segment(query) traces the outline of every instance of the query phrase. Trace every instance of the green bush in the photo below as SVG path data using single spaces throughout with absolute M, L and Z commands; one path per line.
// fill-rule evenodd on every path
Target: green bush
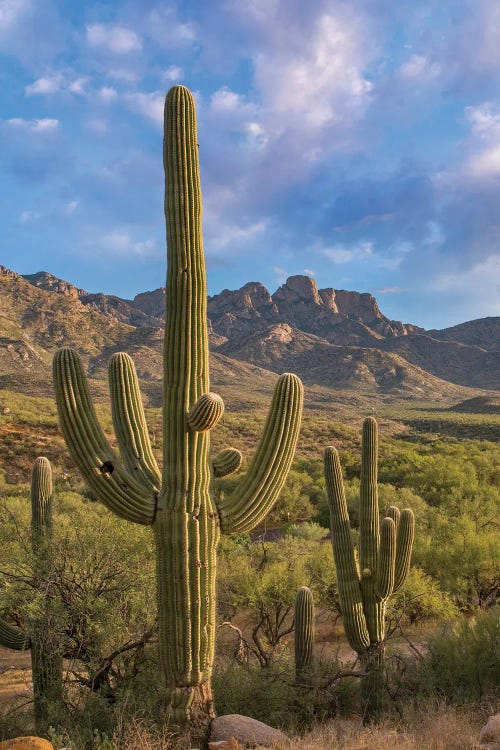
M 348 677 L 332 681 L 333 676 L 339 671 L 341 665 L 333 659 L 324 659 L 317 662 L 307 687 L 294 685 L 295 671 L 292 657 L 283 654 L 279 660 L 275 660 L 268 669 L 262 669 L 256 665 L 242 665 L 235 661 L 220 660 L 216 663 L 213 681 L 214 693 L 219 715 L 237 713 L 249 716 L 275 727 L 281 727 L 286 730 L 300 730 L 310 727 L 316 722 L 340 715 L 346 716 L 355 711 L 357 704 L 357 685 L 354 678 Z
M 418 697 L 438 695 L 454 703 L 463 704 L 500 698 L 500 607 L 495 607 L 468 620 L 460 620 L 452 627 L 446 627 L 428 639 L 428 653 L 418 666 L 414 690 Z

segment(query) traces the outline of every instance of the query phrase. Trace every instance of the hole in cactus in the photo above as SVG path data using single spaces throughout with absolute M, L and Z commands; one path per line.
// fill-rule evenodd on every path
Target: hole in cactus
M 108 461 L 105 461 L 100 468 L 100 470 L 101 474 L 105 475 L 106 474 L 112 474 L 114 470 L 114 466 L 113 466 L 112 462 Z

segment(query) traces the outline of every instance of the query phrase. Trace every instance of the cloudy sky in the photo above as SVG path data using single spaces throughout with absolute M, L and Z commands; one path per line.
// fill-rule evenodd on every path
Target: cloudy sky
M 354 3 L 331 0 L 144 0 L 93 2 L 86 0 L 0 0 L 0 222 L 0 262 L 23 274 L 45 269 L 85 289 L 127 296 L 165 284 L 165 253 L 161 148 L 163 96 L 173 83 L 190 86 L 197 99 L 209 293 L 259 280 L 273 292 L 290 274 L 314 274 L 319 286 L 372 292 L 388 316 L 428 327 L 441 327 L 500 312 L 500 0 L 358 0 Z

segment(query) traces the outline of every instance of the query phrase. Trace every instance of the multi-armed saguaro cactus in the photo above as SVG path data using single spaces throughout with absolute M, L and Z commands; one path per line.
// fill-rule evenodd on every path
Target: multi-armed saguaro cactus
M 337 582 L 346 635 L 350 645 L 358 653 L 365 668 L 365 676 L 362 681 L 362 694 L 365 716 L 369 720 L 377 717 L 380 710 L 383 691 L 385 636 L 385 610 L 388 597 L 402 586 L 409 570 L 414 534 L 414 513 L 407 509 L 400 512 L 394 505 L 387 510 L 387 515 L 380 524 L 377 486 L 378 434 L 377 421 L 373 418 L 367 418 L 363 425 L 360 495 L 359 560 L 358 566 L 353 545 L 339 457 L 335 448 L 329 447 L 325 450 L 324 461 L 325 476 L 330 510 L 333 551 L 337 572 Z
M 307 679 L 310 674 L 313 662 L 314 636 L 315 636 L 314 625 L 314 600 L 312 592 L 308 587 L 304 586 L 299 589 L 296 595 L 294 621 L 295 630 L 294 634 L 296 682 L 299 683 Z
M 50 569 L 52 526 L 52 475 L 50 463 L 45 457 L 39 457 L 34 462 L 31 481 L 31 536 L 34 570 L 34 584 L 44 600 L 41 604 L 39 612 L 31 613 L 27 622 L 27 633 L 0 619 L 0 642 L 4 647 L 19 650 L 31 649 L 32 673 L 36 729 L 40 732 L 46 729 L 50 713 L 61 701 L 62 689 L 62 659 L 58 639 L 51 621 L 50 604 L 47 599 Z
M 167 226 L 167 303 L 164 351 L 163 464 L 161 476 L 151 449 L 133 362 L 125 353 L 115 354 L 109 369 L 113 420 L 122 459 L 111 449 L 98 422 L 78 355 L 68 348 L 58 352 L 54 361 L 54 380 L 61 426 L 68 446 L 89 487 L 108 508 L 129 521 L 152 525 L 156 538 L 160 658 L 166 690 L 165 706 L 176 724 L 188 720 L 206 723 L 213 714 L 210 678 L 214 651 L 216 552 L 220 532 L 247 532 L 262 521 L 276 500 L 289 471 L 299 431 L 303 396 L 299 378 L 288 373 L 279 378 L 262 438 L 247 473 L 234 492 L 217 504 L 210 488 L 214 476 L 224 476 L 238 469 L 241 458 L 238 451 L 228 448 L 210 462 L 210 432 L 225 411 L 221 397 L 210 392 L 206 312 L 207 294 L 201 228 L 201 202 L 195 105 L 190 91 L 177 85 L 167 95 L 165 106 L 164 163 L 166 176 L 165 207 Z

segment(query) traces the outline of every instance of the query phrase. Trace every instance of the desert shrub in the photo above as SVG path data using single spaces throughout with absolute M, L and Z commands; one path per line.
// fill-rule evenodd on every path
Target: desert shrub
M 474 618 L 458 621 L 452 626 L 447 626 L 430 637 L 427 644 L 428 652 L 424 659 L 416 665 L 416 672 L 413 690 L 417 696 L 438 695 L 454 703 L 463 704 L 500 698 L 500 607 L 479 614 Z
M 356 710 L 357 702 L 357 686 L 354 678 L 346 677 L 336 680 L 332 678 L 343 668 L 333 658 L 318 660 L 307 687 L 294 685 L 295 672 L 293 662 L 290 656 L 283 654 L 265 671 L 254 665 L 241 665 L 237 661 L 218 660 L 214 672 L 214 691 L 218 713 L 240 713 L 287 730 L 301 730 L 311 726 L 316 722 L 338 715 L 348 715 Z
M 402 622 L 412 625 L 428 620 L 450 620 L 458 615 L 457 607 L 449 595 L 444 592 L 436 581 L 418 567 L 414 566 L 410 570 L 404 586 L 389 599 L 387 607 L 387 615 L 389 623 L 389 631 L 392 623 Z

